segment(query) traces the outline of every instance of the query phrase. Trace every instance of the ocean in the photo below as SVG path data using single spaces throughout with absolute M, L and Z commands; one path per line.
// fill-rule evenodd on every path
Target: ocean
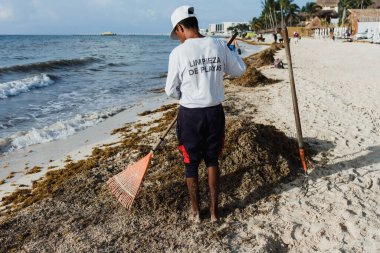
M 157 91 L 165 86 L 169 54 L 178 45 L 178 41 L 170 40 L 168 36 L 131 35 L 105 36 L 89 35 L 59 36 L 46 36 L 34 35 L 14 36 L 0 35 L 0 154 L 38 144 L 65 138 L 89 127 L 93 126 L 122 111 L 137 106 L 143 101 L 166 95 Z M 250 54 L 250 50 L 258 51 L 260 47 L 251 47 L 245 51 Z
M 179 43 L 171 40 L 166 36 L 121 35 L 116 36 L 41 36 L 0 36 L 0 152 L 5 152 L 23 148 L 34 144 L 47 142 L 66 137 L 84 129 L 92 126 L 126 109 L 138 105 L 140 101 L 156 96 L 166 96 L 153 91 L 165 86 L 168 58 L 171 50 Z

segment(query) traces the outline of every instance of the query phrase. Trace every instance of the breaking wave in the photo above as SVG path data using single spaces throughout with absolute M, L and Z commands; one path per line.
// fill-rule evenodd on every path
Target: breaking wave
M 18 65 L 7 67 L 0 68 L 0 74 L 2 73 L 15 72 L 20 72 L 41 71 L 46 71 L 58 68 L 67 67 L 79 66 L 89 64 L 95 62 L 100 61 L 100 59 L 92 57 L 85 57 L 81 58 L 71 59 L 66 59 L 50 61 L 35 63 L 26 64 L 22 65 Z
M 52 76 L 45 74 L 39 74 L 41 75 L 37 75 L 30 77 L 18 80 L 2 83 L 0 83 L 0 99 L 5 99 L 11 96 L 16 96 L 20 94 L 21 93 L 29 92 L 31 89 L 45 87 L 50 85 L 54 83 L 54 79 L 57 79 L 53 76 Z
M 82 115 L 78 114 L 74 117 L 70 119 L 66 120 L 61 120 L 54 123 L 48 126 L 38 129 L 34 128 L 29 131 L 22 132 L 18 132 L 6 138 L 0 138 L 0 152 L 4 152 L 11 151 L 19 149 L 36 144 L 51 142 L 59 139 L 63 139 L 89 127 L 93 126 L 103 121 L 108 118 L 113 116 L 121 112 L 126 109 L 123 107 L 116 107 L 99 112 L 95 112 L 89 113 Z

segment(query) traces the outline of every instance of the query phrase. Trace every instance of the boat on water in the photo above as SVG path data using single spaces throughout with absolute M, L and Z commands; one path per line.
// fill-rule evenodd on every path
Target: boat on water
M 108 32 L 104 32 L 100 34 L 103 36 L 114 36 L 117 34 L 109 31 Z

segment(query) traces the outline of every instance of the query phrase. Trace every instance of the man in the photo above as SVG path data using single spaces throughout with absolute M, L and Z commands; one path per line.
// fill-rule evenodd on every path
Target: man
M 274 42 L 277 43 L 277 33 L 276 30 L 273 34 Z
M 225 121 L 223 108 L 221 104 L 224 99 L 223 78 L 224 73 L 234 76 L 240 76 L 245 72 L 246 66 L 239 56 L 234 52 L 230 51 L 224 42 L 215 38 L 204 37 L 199 32 L 198 22 L 195 16 L 193 7 L 187 6 L 181 6 L 174 11 L 171 17 L 173 27 L 170 37 L 175 40 L 180 40 L 181 44 L 171 51 L 169 59 L 168 73 L 165 90 L 168 96 L 178 99 L 180 106 L 177 124 L 177 134 L 179 141 L 179 149 L 182 153 L 185 166 L 186 183 L 188 188 L 192 210 L 192 218 L 199 222 L 198 167 L 203 159 L 208 169 L 208 180 L 210 191 L 210 204 L 211 222 L 218 221 L 218 189 L 219 169 L 218 158 L 223 147 Z

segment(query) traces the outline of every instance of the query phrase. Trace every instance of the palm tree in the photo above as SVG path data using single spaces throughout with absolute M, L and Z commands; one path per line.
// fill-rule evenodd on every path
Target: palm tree
M 298 5 L 294 3 L 293 4 L 293 0 L 278 0 L 278 4 L 280 12 L 281 18 L 281 26 L 285 25 L 284 24 L 284 19 L 287 26 L 288 24 L 292 25 L 293 24 L 293 20 L 297 20 L 298 18 L 298 14 L 300 9 Z
M 338 6 L 339 23 L 340 25 L 344 24 L 346 18 L 347 12 L 348 9 L 353 8 L 353 0 L 340 0 Z
M 304 12 L 308 14 L 313 14 L 317 12 L 318 11 L 318 7 L 315 2 L 308 2 L 301 8 L 301 12 Z
M 270 28 L 274 29 L 274 28 L 278 26 L 277 22 L 276 13 L 276 4 L 275 0 L 262 0 L 262 2 L 261 2 L 263 10 L 262 11 L 262 15 L 264 18 L 266 24 L 266 28 Z M 268 21 L 269 23 L 269 27 L 268 26 Z
M 284 27 L 284 10 L 289 3 L 289 0 L 278 0 L 278 4 L 280 8 L 281 22 L 281 27 Z
M 353 4 L 354 8 L 359 9 L 365 9 L 372 4 L 372 1 L 370 0 L 353 0 Z
M 294 3 L 291 3 L 288 8 L 287 13 L 287 18 L 286 16 L 287 23 L 291 26 L 293 26 L 293 22 L 294 20 L 298 20 L 299 22 L 299 15 L 300 9 L 298 5 Z
M 252 30 L 256 31 L 260 30 L 264 28 L 264 24 L 262 19 L 261 17 L 259 18 L 254 17 L 250 23 L 251 27 Z

